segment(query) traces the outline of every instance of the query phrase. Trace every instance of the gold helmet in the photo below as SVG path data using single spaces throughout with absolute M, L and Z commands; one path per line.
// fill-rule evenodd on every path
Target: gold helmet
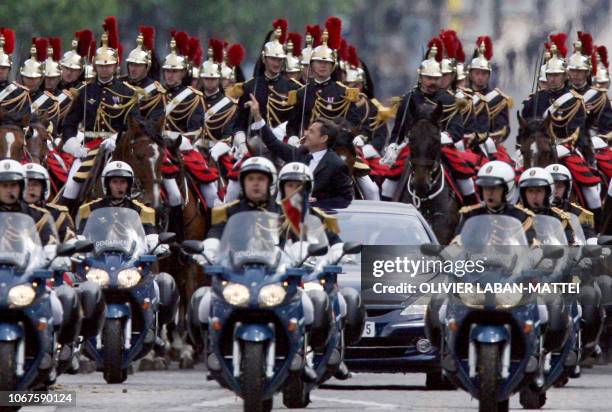
M 188 69 L 188 62 L 186 57 L 188 54 L 188 35 L 184 32 L 172 32 L 172 39 L 170 43 L 170 53 L 166 56 L 162 65 L 162 69 Z
M 339 50 L 341 43 L 341 20 L 336 17 L 330 17 L 326 20 L 325 29 L 321 37 L 321 44 L 313 49 L 310 60 L 313 61 L 326 61 L 335 63 L 337 58 L 337 51 Z
M 602 83 L 609 83 L 610 81 L 609 73 L 608 68 L 609 63 L 608 62 L 607 51 L 606 47 L 602 45 L 597 47 L 595 51 L 596 55 L 596 60 L 597 64 L 594 79 L 595 83 L 601 84 Z
M 15 35 L 13 30 L 8 28 L 2 28 L 0 31 L 0 67 L 12 67 L 12 54 L 14 50 L 15 42 Z
M 43 73 L 44 77 L 57 77 L 61 75 L 58 61 L 61 55 L 61 37 L 50 37 L 49 40 L 49 46 L 47 50 L 47 57 L 43 64 Z
M 567 49 L 565 43 L 568 36 L 564 33 L 559 33 L 551 36 L 550 37 L 552 43 L 550 47 L 550 57 L 546 63 L 545 74 L 562 74 L 566 73 L 566 64 L 565 57 L 567 53 Z
M 285 71 L 288 73 L 297 73 L 301 72 L 300 58 L 298 57 L 301 53 L 301 34 L 293 32 L 288 34 L 288 40 L 286 44 L 286 67 Z
M 41 78 L 43 75 L 43 64 L 42 62 L 46 56 L 48 44 L 48 40 L 45 38 L 36 38 L 30 50 L 30 58 L 24 61 L 24 62 L 20 69 L 20 75 L 24 77 L 35 78 Z
M 283 60 L 286 56 L 283 44 L 286 42 L 287 36 L 287 28 L 288 24 L 285 19 L 278 19 L 273 22 L 273 27 L 274 29 L 270 36 L 270 40 L 265 43 L 261 54 L 262 58 L 269 57 L 282 58 Z
M 86 63 L 84 66 L 84 79 L 86 80 L 90 80 L 96 77 L 97 74 L 96 74 L 94 66 L 92 64 Z
M 125 61 L 128 63 L 139 64 L 144 64 L 150 66 L 151 62 L 151 58 L 150 51 L 144 49 L 143 45 L 144 43 L 144 38 L 141 32 L 137 37 L 136 41 L 137 45 L 136 48 L 131 51 Z
M 476 42 L 477 48 L 474 53 L 474 56 L 471 61 L 467 70 L 478 69 L 487 71 L 491 71 L 491 65 L 490 61 L 493 56 L 493 47 L 491 39 L 489 36 L 479 36 Z
M 465 80 L 467 76 L 464 63 L 460 62 L 461 63 L 457 63 L 455 68 L 456 72 L 456 80 L 461 81 L 461 80 Z
M 346 73 L 346 77 L 345 79 L 346 83 L 365 83 L 366 79 L 364 70 L 359 66 L 361 66 L 361 62 L 357 54 L 355 46 L 348 46 L 347 48 Z
M 69 69 L 80 70 L 83 68 L 83 61 L 89 52 L 91 43 L 93 42 L 93 31 L 86 29 L 75 32 L 75 37 L 72 41 L 70 50 L 65 53 L 60 61 L 60 65 Z
M 95 54 L 93 63 L 100 65 L 109 65 L 118 64 L 119 60 L 118 58 L 117 51 L 109 46 L 109 40 L 108 33 L 104 32 L 106 33 L 102 34 L 101 41 L 102 45 L 97 49 Z
M 427 58 L 422 61 L 417 72 L 419 76 L 437 77 L 441 77 L 442 75 L 440 63 L 441 57 L 441 50 L 439 51 L 439 43 L 430 41 L 430 45 L 429 50 L 427 54 Z
M 219 40 L 215 39 L 210 39 L 207 53 L 209 58 L 202 64 L 200 69 L 199 76 L 203 78 L 221 78 L 221 65 L 219 62 L 223 61 L 223 42 Z
M 591 63 L 590 61 L 592 53 L 593 44 L 592 43 L 592 37 L 589 33 L 578 31 L 578 39 L 573 43 L 574 49 L 574 53 L 569 58 L 567 64 L 567 69 L 572 70 L 578 70 L 591 71 Z
M 302 50 L 300 54 L 300 65 L 309 65 L 311 56 L 313 51 L 313 46 L 317 46 L 321 36 L 320 27 L 317 25 L 307 25 L 306 29 L 305 42 L 305 46 Z

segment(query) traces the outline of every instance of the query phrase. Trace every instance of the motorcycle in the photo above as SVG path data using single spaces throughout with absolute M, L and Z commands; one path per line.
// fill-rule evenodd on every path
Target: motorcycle
M 93 253 L 85 257 L 77 266 L 77 273 L 82 277 L 101 286 L 106 305 L 105 320 L 102 331 L 99 335 L 85 340 L 83 347 L 85 355 L 95 361 L 98 369 L 103 371 L 104 380 L 108 383 L 121 383 L 127 379 L 128 369 L 131 363 L 147 355 L 154 346 L 162 315 L 166 320 L 172 319 L 172 314 L 163 313 L 164 309 L 172 311 L 176 306 L 176 302 L 168 301 L 160 301 L 161 294 L 157 292 L 152 267 L 157 261 L 157 256 L 153 254 L 159 245 L 171 243 L 175 238 L 174 233 L 163 233 L 159 235 L 159 243 L 152 251 L 147 251 L 145 233 L 138 213 L 132 209 L 108 207 L 94 210 L 88 218 L 82 236 L 94 243 Z
M 52 323 L 53 317 L 50 294 L 46 284 L 53 276 L 53 271 L 47 268 L 54 262 L 46 263 L 42 245 L 34 221 L 30 216 L 20 213 L 3 213 L 0 222 L 0 390 L 5 391 L 40 389 L 41 385 L 46 388 L 55 364 L 55 354 L 57 338 L 61 330 L 56 331 Z M 73 245 L 61 244 L 57 249 L 57 256 L 68 257 L 77 252 L 84 252 L 90 249 L 91 245 L 82 243 L 78 249 Z
M 305 363 L 304 348 L 308 347 L 305 323 L 302 291 L 299 287 L 303 277 L 309 271 L 301 265 L 312 256 L 324 256 L 328 250 L 327 244 L 309 244 L 299 262 L 292 261 L 279 247 L 280 218 L 278 214 L 260 211 L 252 211 L 233 215 L 226 224 L 219 248 L 217 265 L 210 261 L 203 262 L 205 271 L 212 279 L 211 298 L 208 329 L 204 337 L 206 341 L 207 365 L 212 377 L 242 398 L 245 412 L 271 410 L 274 394 L 287 385 L 291 377 L 299 379 L 303 372 Z M 207 257 L 200 241 L 184 241 L 183 248 L 188 254 Z
M 461 231 L 458 244 L 453 244 L 444 249 L 440 246 L 427 244 L 421 246 L 421 252 L 427 256 L 438 257 L 447 262 L 462 263 L 471 261 L 478 268 L 462 275 L 450 275 L 449 281 L 456 284 L 439 313 L 440 322 L 444 325 L 440 350 L 443 373 L 453 384 L 467 391 L 478 400 L 480 411 L 507 411 L 510 396 L 532 380 L 539 367 L 541 320 L 535 294 L 526 285 L 532 281 L 534 262 L 521 223 L 512 217 L 500 215 L 482 215 L 473 217 L 466 221 Z M 564 250 L 558 246 L 550 246 L 541 250 L 542 258 L 555 259 L 562 257 Z

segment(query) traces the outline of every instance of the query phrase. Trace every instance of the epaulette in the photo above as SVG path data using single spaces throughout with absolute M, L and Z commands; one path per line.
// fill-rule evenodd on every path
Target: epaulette
M 139 207 L 140 207 L 140 214 L 141 220 L 143 224 L 148 224 L 155 225 L 156 223 L 155 210 L 136 200 L 132 200 L 133 203 Z
M 579 210 L 580 210 L 580 215 L 578 215 L 578 219 L 581 224 L 585 224 L 594 227 L 594 213 L 574 203 L 571 203 L 572 206 Z
M 570 220 L 570 217 L 568 213 L 561 209 L 556 207 L 551 207 L 551 210 L 564 220 Z
M 528 216 L 533 217 L 535 216 L 535 213 L 532 211 L 526 208 L 520 204 L 517 204 L 513 206 L 515 207 L 528 215 Z
M 382 123 L 387 121 L 395 117 L 397 110 L 397 105 L 393 105 L 392 107 L 386 107 L 375 98 L 371 99 L 372 104 L 376 107 L 377 113 L 376 120 Z
M 238 99 L 244 94 L 244 87 L 243 83 L 237 83 L 233 85 L 228 87 L 224 90 L 224 91 L 226 95 L 227 96 L 231 98 Z
M 69 213 L 69 209 L 66 206 L 53 203 L 47 203 L 46 205 L 47 207 L 58 211 L 64 213 Z
M 503 98 L 507 100 L 507 104 L 508 108 L 512 108 L 513 106 L 513 101 L 512 97 L 503 92 L 498 88 L 495 88 L 495 89 Z
M 84 204 L 79 207 L 78 215 L 80 219 L 87 219 L 91 213 L 91 206 L 101 201 L 102 199 L 101 197 L 100 199 L 96 199 L 87 203 Z
M 338 81 L 336 83 L 344 88 L 345 95 L 345 99 L 350 102 L 357 102 L 359 99 L 360 90 L 356 88 L 350 88 Z
M 294 106 L 297 102 L 297 90 L 290 90 L 287 95 L 287 104 L 290 106 Z
M 188 86 L 194 93 L 195 94 L 199 96 L 203 96 L 203 93 L 199 90 L 190 86 Z
M 226 222 L 228 219 L 228 214 L 227 212 L 230 207 L 234 206 L 240 202 L 239 200 L 235 200 L 235 201 L 219 206 L 214 207 L 211 212 L 211 224 L 214 225 Z
M 484 204 L 480 203 L 479 204 L 475 204 L 462 207 L 459 211 L 460 214 L 465 214 L 470 212 L 474 210 L 480 209 L 480 208 L 484 207 Z
M 323 219 L 323 222 L 326 229 L 336 234 L 340 234 L 340 231 L 338 223 L 337 218 L 326 213 L 322 210 L 313 206 L 312 210 L 319 216 Z
M 80 93 L 80 88 L 69 88 L 71 89 L 66 89 L 62 91 L 67 94 L 69 98 L 76 99 Z

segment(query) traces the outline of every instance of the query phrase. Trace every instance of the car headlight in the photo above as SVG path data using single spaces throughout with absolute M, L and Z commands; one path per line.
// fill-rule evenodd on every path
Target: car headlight
M 309 292 L 307 291 L 315 290 L 324 291 L 324 288 L 320 281 L 312 281 L 304 283 L 303 287 L 304 291 Z
M 495 298 L 496 306 L 499 306 L 503 308 L 510 308 L 518 305 L 521 301 L 523 296 L 522 293 L 508 292 L 506 293 L 496 293 Z
M 468 292 L 470 293 L 458 293 L 459 299 L 467 306 L 476 307 L 480 307 L 484 306 L 485 302 L 485 293 Z
M 17 307 L 21 307 L 26 306 L 32 303 L 36 295 L 34 288 L 28 284 L 23 284 L 14 287 L 9 290 L 8 299 L 11 306 Z
M 426 305 L 416 304 L 412 304 L 404 308 L 400 314 L 405 316 L 410 315 L 424 315 L 426 311 L 427 306 Z
M 104 270 L 96 268 L 90 268 L 86 275 L 87 280 L 97 284 L 102 287 L 108 285 L 109 281 L 109 273 Z
M 244 285 L 237 283 L 230 283 L 223 289 L 222 293 L 225 300 L 230 304 L 236 306 L 245 306 L 248 302 L 250 298 L 250 293 L 248 288 Z
M 128 268 L 130 269 L 125 269 L 119 272 L 117 279 L 119 286 L 123 288 L 130 288 L 136 285 L 140 281 L 141 275 L 137 269 L 133 268 Z
M 260 306 L 265 307 L 272 307 L 280 304 L 284 299 L 286 295 L 286 291 L 284 287 L 279 283 L 265 286 L 261 288 L 258 299 Z

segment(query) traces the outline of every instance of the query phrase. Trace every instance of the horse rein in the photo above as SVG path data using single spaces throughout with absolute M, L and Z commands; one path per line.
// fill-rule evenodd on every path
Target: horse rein
M 409 194 L 412 198 L 412 202 L 414 206 L 418 209 L 420 209 L 421 203 L 432 200 L 442 193 L 445 187 L 444 168 L 443 163 L 438 163 L 439 167 L 431 171 L 431 173 L 438 173 L 432 185 L 433 187 L 439 180 L 439 188 L 428 195 L 424 197 L 419 197 L 416 193 L 412 188 L 411 182 L 412 182 L 413 173 L 412 169 L 408 177 L 408 181 L 406 187 Z

